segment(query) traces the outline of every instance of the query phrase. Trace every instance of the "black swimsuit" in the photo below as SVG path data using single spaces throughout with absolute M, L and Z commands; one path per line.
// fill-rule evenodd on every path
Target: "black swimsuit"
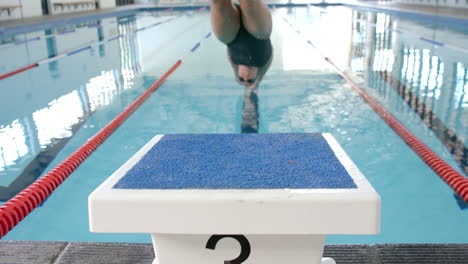
M 250 66 L 262 67 L 268 62 L 272 54 L 272 47 L 270 39 L 265 40 L 256 38 L 247 31 L 244 26 L 243 27 L 242 18 L 240 21 L 240 28 L 238 33 L 234 40 L 227 44 L 228 48 L 228 53 L 230 57 L 233 64 L 240 64 Z M 238 9 L 241 13 L 240 5 L 235 5 Z

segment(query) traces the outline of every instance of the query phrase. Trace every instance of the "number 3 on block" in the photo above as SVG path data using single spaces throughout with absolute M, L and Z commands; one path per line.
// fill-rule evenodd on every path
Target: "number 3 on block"
M 225 259 L 224 264 L 240 264 L 245 261 L 249 257 L 251 250 L 250 244 L 246 237 L 242 235 L 214 235 L 209 238 L 206 245 L 206 248 L 209 249 L 215 250 L 216 244 L 222 239 L 227 237 L 232 238 L 238 241 L 241 246 L 241 250 L 240 255 L 236 258 L 232 260 L 226 260 Z

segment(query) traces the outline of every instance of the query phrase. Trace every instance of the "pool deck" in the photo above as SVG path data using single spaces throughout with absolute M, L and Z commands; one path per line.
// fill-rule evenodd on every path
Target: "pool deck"
M 69 242 L 13 241 L 0 241 L 0 263 L 11 264 L 29 264 L 33 263 L 50 264 L 94 264 L 98 263 L 115 264 L 151 264 L 154 258 L 153 244 L 135 243 L 121 243 Z M 374 245 L 325 245 L 324 256 L 334 258 L 338 264 L 386 264 L 403 263 L 407 264 L 416 263 L 433 264 L 437 263 L 464 264 L 468 263 L 468 244 L 378 244 Z

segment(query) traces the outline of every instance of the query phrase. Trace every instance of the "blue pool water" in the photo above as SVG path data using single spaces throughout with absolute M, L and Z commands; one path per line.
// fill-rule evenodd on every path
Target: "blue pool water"
M 458 28 L 448 28 L 380 13 L 337 6 L 323 9 L 308 7 L 280 8 L 273 10 L 274 28 L 272 38 L 274 53 L 273 63 L 256 94 L 238 85 L 228 64 L 225 47 L 213 37 L 204 38 L 211 31 L 208 11 L 158 12 L 142 12 L 124 17 L 109 17 L 98 21 L 4 37 L 0 43 L 0 74 L 113 37 L 120 33 L 122 37 L 40 66 L 0 81 L 0 197 L 3 201 L 61 161 L 95 134 L 160 77 L 179 59 L 183 57 L 183 63 L 156 92 L 39 207 L 3 238 L 13 240 L 104 241 L 151 242 L 150 236 L 145 234 L 95 234 L 88 231 L 87 196 L 156 134 L 257 132 L 262 133 L 332 133 L 382 197 L 381 234 L 373 236 L 328 236 L 326 243 L 468 243 L 468 212 L 449 187 L 434 174 L 341 78 L 306 40 L 310 40 L 398 118 L 408 128 L 453 167 L 462 173 L 466 170 L 466 141 L 468 137 L 467 107 L 468 71 L 468 35 Z M 141 30 L 136 30 L 170 19 L 171 21 Z M 444 47 L 422 39 L 443 42 Z M 201 45 L 193 52 L 189 51 L 201 40 Z M 31 40 L 17 45 L 11 43 Z

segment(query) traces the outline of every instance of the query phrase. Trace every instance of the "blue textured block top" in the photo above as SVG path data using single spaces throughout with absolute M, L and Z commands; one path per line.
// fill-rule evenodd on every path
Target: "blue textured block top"
M 177 134 L 166 135 L 157 143 L 115 184 L 114 188 L 121 189 L 278 189 L 282 188 L 299 189 L 322 188 L 357 188 L 351 177 L 343 167 L 326 141 L 321 134 Z

